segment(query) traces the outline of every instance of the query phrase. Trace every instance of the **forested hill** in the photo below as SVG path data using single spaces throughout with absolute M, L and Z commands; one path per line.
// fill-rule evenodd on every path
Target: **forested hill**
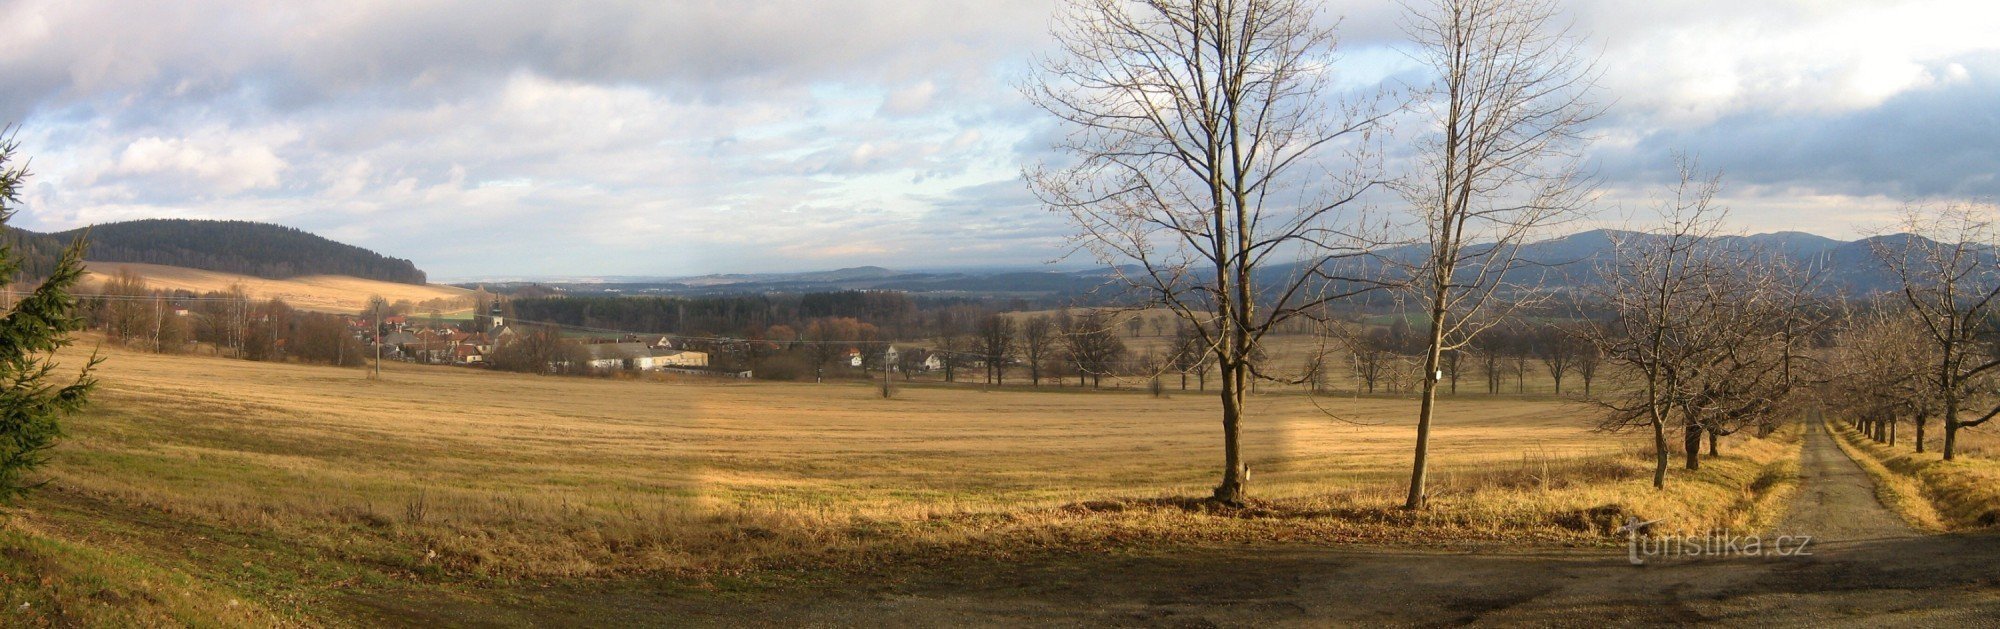
M 341 275 L 410 284 L 426 284 L 426 275 L 409 260 L 387 257 L 363 248 L 330 240 L 295 228 L 259 222 L 173 219 L 149 219 L 97 225 L 87 229 L 90 246 L 87 258 L 92 261 L 150 263 L 279 279 L 310 275 Z M 44 277 L 51 271 L 63 248 L 86 230 L 82 229 L 46 234 L 8 228 L 0 236 L 23 260 L 22 278 Z

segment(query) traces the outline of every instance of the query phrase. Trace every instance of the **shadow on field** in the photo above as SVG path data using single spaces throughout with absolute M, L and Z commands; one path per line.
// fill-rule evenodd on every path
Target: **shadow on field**
M 1626 623 L 1644 625 L 1701 622 L 1803 625 L 1859 616 L 1923 624 L 1978 624 L 2000 615 L 2000 571 L 1989 559 L 2000 553 L 2000 536 L 1979 534 L 1840 543 L 1819 548 L 1810 556 L 1683 560 L 1631 565 L 1622 553 L 1575 551 L 1511 554 L 1473 554 L 1361 549 L 1208 548 L 1169 554 L 1022 557 L 1011 561 L 964 561 L 918 566 L 806 588 L 760 588 L 728 595 L 671 589 L 657 582 L 624 581 L 540 591 L 505 606 L 454 604 L 447 601 L 379 601 L 382 618 L 413 624 L 434 620 L 472 624 L 625 625 L 668 624 L 683 625 L 946 626 L 973 619 L 987 625 L 1104 624 L 1155 626 L 1252 626 L 1390 623 L 1401 625 Z

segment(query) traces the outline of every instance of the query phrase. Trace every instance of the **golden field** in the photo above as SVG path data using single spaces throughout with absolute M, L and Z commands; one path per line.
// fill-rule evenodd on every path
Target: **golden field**
M 1033 391 L 913 385 L 885 401 L 861 383 L 664 382 L 527 376 L 389 363 L 375 381 L 364 370 L 143 354 L 108 348 L 94 408 L 66 423 L 69 437 L 46 470 L 53 481 L 10 520 L 0 546 L 44 545 L 52 563 L 90 553 L 165 572 L 144 582 L 229 593 L 242 603 L 211 611 L 311 617 L 339 612 L 359 592 L 388 597 L 416 586 L 478 598 L 520 583 L 664 576 L 697 584 L 787 570 L 841 570 L 928 557 L 1165 547 L 1208 543 L 1599 544 L 1627 514 L 1659 519 L 1685 530 L 1768 525 L 1784 495 L 1797 447 L 1793 431 L 1770 440 L 1736 438 L 1699 473 L 1675 472 L 1665 493 L 1650 490 L 1642 436 L 1593 433 L 1586 410 L 1561 401 L 1478 395 L 1444 401 L 1434 436 L 1434 508 L 1416 513 L 1397 510 L 1406 477 L 1415 406 L 1412 400 L 1267 394 L 1254 397 L 1246 434 L 1255 505 L 1223 510 L 1200 501 L 1219 473 L 1220 432 L 1212 397 L 1185 392 L 1160 400 L 1135 392 Z M 68 600 L 30 587 L 9 592 L 6 601 Z
M 100 286 L 122 270 L 130 270 L 145 279 L 150 289 L 185 290 L 198 294 L 227 291 L 232 285 L 241 284 L 253 299 L 262 300 L 279 297 L 295 308 L 314 311 L 353 314 L 366 308 L 372 296 L 382 296 L 392 303 L 406 300 L 416 305 L 431 300 L 444 300 L 452 304 L 446 312 L 472 308 L 472 291 L 444 285 L 414 285 L 334 275 L 304 276 L 281 280 L 180 267 L 135 263 L 86 262 L 88 274 L 84 282 L 87 286 Z

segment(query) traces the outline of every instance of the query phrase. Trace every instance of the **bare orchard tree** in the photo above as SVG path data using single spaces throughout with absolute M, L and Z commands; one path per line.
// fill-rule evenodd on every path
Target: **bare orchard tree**
M 1893 438 L 1900 416 L 1909 416 L 1914 426 L 1916 452 L 1926 452 L 1925 428 L 1929 417 L 1938 413 L 1939 408 L 1928 378 L 1937 359 L 1934 346 L 1927 342 L 1927 331 L 1901 303 L 1901 296 L 1896 296 L 1893 303 L 1876 303 L 1848 318 L 1847 323 L 1835 336 L 1835 360 L 1833 381 L 1840 385 L 1828 389 L 1851 423 L 1871 436 Z
M 1959 419 L 1977 382 L 1994 374 L 2000 363 L 1992 345 L 2000 318 L 2000 241 L 1995 231 L 1993 206 L 1953 204 L 1939 208 L 1909 207 L 1897 226 L 1903 233 L 1873 240 L 1876 255 L 1898 278 L 1905 308 L 1922 325 L 1925 342 L 1937 360 L 1926 375 L 1927 384 L 1940 404 L 1944 433 L 1942 456 L 1946 461 L 1954 459 L 1957 433 L 1962 428 L 1984 424 L 2000 414 L 2000 405 L 1972 420 Z
M 1718 238 L 1726 210 L 1713 203 L 1721 185 L 1718 177 L 1703 178 L 1691 163 L 1681 160 L 1680 181 L 1659 209 L 1660 226 L 1613 240 L 1613 256 L 1600 268 L 1594 296 L 1613 317 L 1608 324 L 1583 328 L 1605 360 L 1629 374 L 1634 381 L 1614 394 L 1590 398 L 1607 412 L 1601 426 L 1612 430 L 1641 426 L 1652 429 L 1655 463 L 1653 486 L 1663 489 L 1670 453 L 1667 437 L 1670 426 L 1679 419 L 1691 440 L 1701 435 L 1686 413 L 1704 361 L 1714 360 L 1732 339 L 1716 333 L 1727 328 L 1714 320 L 1734 295 L 1732 281 L 1745 275 L 1742 259 L 1731 259 Z
M 1410 278 L 1410 294 L 1427 315 L 1429 328 L 1412 471 L 1405 508 L 1424 507 L 1429 441 L 1442 353 L 1464 347 L 1490 326 L 1506 319 L 1504 311 L 1534 305 L 1538 280 L 1522 283 L 1522 276 L 1541 275 L 1523 268 L 1520 246 L 1585 208 L 1594 187 L 1577 173 L 1584 126 L 1602 111 L 1588 100 L 1596 74 L 1581 54 L 1580 42 L 1557 24 L 1557 9 L 1551 0 L 1417 0 L 1411 4 L 1405 27 L 1418 46 L 1417 58 L 1433 76 L 1418 109 L 1436 125 L 1417 145 L 1418 168 L 1400 187 L 1419 224 L 1426 254 L 1417 260 L 1396 260 Z
M 1725 251 L 1725 261 L 1737 262 L 1737 270 L 1710 291 L 1711 298 L 1705 308 L 1703 336 L 1713 349 L 1680 368 L 1684 394 L 1678 400 L 1684 420 L 1684 450 L 1688 470 L 1700 469 L 1701 438 L 1707 437 L 1710 456 L 1720 456 L 1720 438 L 1754 426 L 1763 434 L 1781 420 L 1807 386 L 1818 381 L 1816 363 L 1801 364 L 1800 339 L 1814 337 L 1832 320 L 1825 309 L 1815 307 L 1817 274 L 1791 266 L 1780 257 L 1758 250 Z
M 1331 94 L 1334 34 L 1317 22 L 1317 5 L 1310 0 L 1070 0 L 1054 29 L 1061 51 L 1041 63 L 1039 74 L 1025 90 L 1036 104 L 1065 123 L 1069 134 L 1055 147 L 1068 158 L 1064 167 L 1038 167 L 1026 175 L 1040 199 L 1078 228 L 1077 245 L 1114 270 L 1127 288 L 1168 309 L 1200 333 L 1220 373 L 1225 468 L 1213 499 L 1231 505 L 1245 500 L 1245 477 L 1240 438 L 1246 393 L 1260 373 L 1251 357 L 1266 334 L 1292 319 L 1315 316 L 1322 305 L 1367 287 L 1334 278 L 1335 262 L 1357 258 L 1368 249 L 1355 234 L 1361 197 L 1377 184 L 1371 136 L 1383 116 L 1360 105 L 1334 103 Z M 1294 261 L 1298 271 L 1280 278 L 1259 269 Z

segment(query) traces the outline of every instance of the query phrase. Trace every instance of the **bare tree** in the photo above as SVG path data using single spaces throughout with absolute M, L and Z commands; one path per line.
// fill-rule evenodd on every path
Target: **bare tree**
M 1530 371 L 1528 367 L 1532 353 L 1532 347 L 1526 338 L 1517 338 L 1517 342 L 1510 345 L 1510 359 L 1512 363 L 1512 372 L 1516 380 L 1516 395 L 1526 394 L 1525 385 L 1525 377 Z
M 1461 348 L 1443 354 L 1442 367 L 1443 375 L 1449 383 L 1448 392 L 1453 395 L 1458 394 L 1458 385 L 1462 375 L 1465 350 Z
M 1043 367 L 1055 349 L 1056 342 L 1055 327 L 1051 319 L 1045 316 L 1033 316 L 1024 321 L 1020 327 L 1019 344 L 1020 352 L 1030 371 L 1031 384 L 1039 388 L 1043 375 Z
M 2000 404 L 1972 421 L 1959 418 L 1975 385 L 2000 365 L 1992 344 L 2000 328 L 2000 252 L 1991 206 L 1953 204 L 1934 209 L 1914 206 L 1906 210 L 1899 224 L 1903 234 L 1873 240 L 1876 256 L 1898 277 L 1904 306 L 1923 328 L 1925 341 L 1936 360 L 1924 379 L 1939 403 L 1944 432 L 1942 454 L 1945 461 L 1954 459 L 1958 430 L 1983 424 L 2000 415 Z
M 1112 322 L 1108 313 L 1100 310 L 1091 310 L 1078 317 L 1073 318 L 1066 316 L 1059 318 L 1063 342 L 1067 353 L 1079 376 L 1079 386 L 1083 386 L 1086 376 L 1093 387 L 1099 386 L 1103 376 L 1111 374 L 1126 351 L 1125 346 L 1112 329 Z
M 931 352 L 920 348 L 912 347 L 899 351 L 896 368 L 903 376 L 906 381 L 914 380 L 914 373 L 924 370 L 927 361 L 931 356 Z
M 1844 410 L 1843 414 L 1854 427 L 1877 439 L 1892 434 L 1901 414 L 1912 415 L 1918 429 L 1917 450 L 1923 452 L 1922 426 L 1934 407 L 1929 404 L 1927 378 L 1933 358 L 1922 326 L 1901 303 L 1901 295 L 1864 306 L 1861 311 L 1847 318 L 1846 324 L 1834 336 L 1834 380 L 1840 385 L 1826 389 L 1829 404 Z
M 1552 326 L 1536 326 L 1529 337 L 1530 343 L 1527 347 L 1529 351 L 1551 377 L 1555 394 L 1561 395 L 1563 378 L 1574 369 L 1575 352 L 1572 341 L 1563 331 Z
M 939 359 L 945 382 L 955 382 L 957 368 L 965 363 L 964 354 L 970 347 L 962 332 L 954 322 L 942 322 L 937 333 L 935 353 Z
M 1745 249 L 1717 236 L 1727 211 L 1713 204 L 1721 185 L 1716 177 L 1703 178 L 1692 163 L 1682 159 L 1680 182 L 1660 209 L 1662 227 L 1614 240 L 1613 258 L 1605 264 L 1595 295 L 1614 316 L 1609 324 L 1584 328 L 1601 355 L 1637 378 L 1632 387 L 1590 400 L 1607 410 L 1603 428 L 1649 427 L 1654 435 L 1655 488 L 1664 487 L 1669 455 L 1667 432 L 1676 423 L 1682 431 L 1686 468 L 1699 469 L 1702 437 L 1707 436 L 1713 452 L 1720 437 L 1751 425 L 1767 425 L 1808 379 L 1793 368 L 1800 340 L 1816 333 L 1816 327 L 1831 319 L 1815 313 L 1800 296 L 1812 292 L 1812 275 L 1786 266 L 1775 256 Z
M 1388 334 L 1384 331 L 1363 326 L 1354 326 L 1340 335 L 1349 355 L 1354 373 L 1361 387 L 1369 394 L 1375 393 L 1379 385 L 1389 378 L 1396 359 Z
M 149 336 L 153 323 L 155 309 L 148 298 L 154 295 L 145 279 L 129 268 L 121 268 L 99 289 L 104 298 L 106 336 L 130 345 L 136 345 L 141 338 Z
M 1125 285 L 1197 329 L 1220 369 L 1224 468 L 1214 499 L 1240 505 L 1246 493 L 1240 427 L 1253 378 L 1264 376 L 1249 357 L 1268 333 L 1294 318 L 1314 316 L 1319 306 L 1368 287 L 1340 281 L 1334 264 L 1366 252 L 1354 229 L 1361 196 L 1376 185 L 1370 134 L 1383 116 L 1360 105 L 1330 105 L 1334 34 L 1316 23 L 1317 6 L 1309 0 L 1072 0 L 1058 21 L 1059 54 L 1042 62 L 1038 78 L 1024 89 L 1040 107 L 1064 122 L 1069 132 L 1056 148 L 1071 160 L 1065 168 L 1037 168 L 1027 175 L 1039 197 L 1079 229 L 1077 245 L 1114 270 Z M 1297 271 L 1279 279 L 1257 272 L 1270 264 L 1297 261 Z
M 1017 327 L 1011 318 L 1001 314 L 991 314 L 981 319 L 976 327 L 974 338 L 974 349 L 984 363 L 987 382 L 1004 386 L 1004 377 L 1007 364 L 1013 360 L 1017 350 L 1016 343 Z
M 1491 325 L 1505 319 L 1488 308 L 1510 309 L 1531 305 L 1535 286 L 1519 282 L 1523 263 L 1519 249 L 1545 229 L 1582 210 L 1594 187 L 1578 174 L 1578 151 L 1584 126 L 1601 111 L 1587 100 L 1595 74 L 1580 54 L 1578 41 L 1556 25 L 1557 9 L 1550 0 L 1426 0 L 1411 5 L 1405 27 L 1420 48 L 1417 57 L 1434 77 L 1418 107 L 1436 126 L 1418 145 L 1419 169 L 1401 185 L 1403 195 L 1419 219 L 1427 255 L 1406 264 L 1412 294 L 1428 318 L 1429 330 L 1413 466 L 1405 507 L 1413 509 L 1424 507 L 1430 432 L 1442 353 L 1464 346 Z
M 1804 385 L 1817 381 L 1799 361 L 1798 339 L 1815 335 L 1832 319 L 1821 309 L 1813 308 L 1816 274 L 1793 267 L 1777 256 L 1754 250 L 1729 251 L 1725 261 L 1737 262 L 1737 273 L 1728 276 L 1704 307 L 1704 333 L 1713 349 L 1681 369 L 1680 379 L 1685 383 L 1679 402 L 1685 420 L 1684 447 L 1688 469 L 1699 469 L 1701 437 L 1706 435 L 1711 456 L 1719 456 L 1719 439 L 1754 425 L 1766 433 Z
M 586 372 L 588 359 L 583 353 L 581 346 L 574 342 L 563 338 L 559 329 L 552 326 L 524 326 L 516 340 L 495 348 L 486 361 L 491 367 L 501 370 L 541 374 L 580 374 Z
M 1500 394 L 1500 386 L 1507 372 L 1505 359 L 1506 347 L 1495 335 L 1484 335 L 1473 340 L 1468 347 L 1475 352 L 1480 373 L 1484 380 L 1488 395 Z
M 1592 395 L 1592 386 L 1603 360 L 1603 354 L 1599 347 L 1590 341 L 1597 324 L 1586 322 L 1563 328 L 1560 333 L 1570 337 L 1573 350 L 1572 365 L 1574 371 L 1582 382 L 1583 388 L 1582 395 L 1587 398 Z
M 1169 366 L 1179 373 L 1180 389 L 1184 391 L 1188 389 L 1188 374 L 1197 369 L 1199 364 L 1208 361 L 1208 348 L 1203 345 L 1199 334 L 1192 329 L 1190 325 L 1183 322 L 1177 326 L 1170 350 Z

